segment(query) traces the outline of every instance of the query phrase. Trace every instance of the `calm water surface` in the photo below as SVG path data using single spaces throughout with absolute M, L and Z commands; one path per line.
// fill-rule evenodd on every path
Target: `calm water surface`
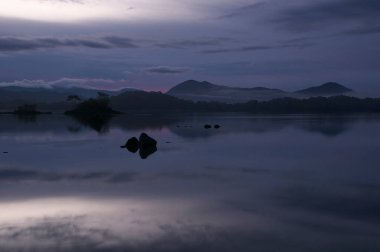
M 65 116 L 56 115 L 34 118 L 0 117 L 0 251 L 50 251 L 105 251 L 290 251 L 380 251 L 380 115 L 324 116 L 257 116 L 226 114 L 222 115 L 153 116 L 147 115 L 117 117 L 105 124 L 84 123 Z M 146 132 L 158 140 L 158 150 L 146 159 L 120 148 L 130 137 L 137 136 L 142 132 Z M 223 128 L 206 130 L 202 127 L 205 123 L 220 124 Z

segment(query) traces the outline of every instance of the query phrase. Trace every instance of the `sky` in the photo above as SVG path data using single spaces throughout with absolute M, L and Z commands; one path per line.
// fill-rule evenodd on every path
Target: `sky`
M 188 79 L 205 80 L 213 83 L 238 87 L 251 87 L 262 86 L 292 91 L 332 81 L 340 83 L 359 92 L 380 96 L 380 0 L 179 0 L 0 0 L 0 85 L 48 85 L 52 83 L 61 83 L 73 85 L 83 85 L 111 89 L 130 87 L 147 90 L 164 91 L 177 84 Z

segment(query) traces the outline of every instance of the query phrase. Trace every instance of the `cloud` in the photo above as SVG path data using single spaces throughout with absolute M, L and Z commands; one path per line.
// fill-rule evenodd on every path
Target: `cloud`
M 198 47 L 221 46 L 228 42 L 234 41 L 233 39 L 227 38 L 196 39 L 185 40 L 167 41 L 159 42 L 161 41 L 140 40 L 138 41 L 129 37 L 115 36 L 104 36 L 106 37 L 90 38 L 70 38 L 66 39 L 54 38 L 30 38 L 32 39 L 13 37 L 0 37 L 0 52 L 8 52 L 27 51 L 43 49 L 48 49 L 84 47 L 94 49 L 114 49 L 139 48 L 143 46 L 150 47 L 181 49 L 186 49 Z
M 13 82 L 0 82 L 0 87 L 4 87 L 15 86 L 19 87 L 40 88 L 56 88 L 54 87 L 69 88 L 77 87 L 86 88 L 98 88 L 111 89 L 115 88 L 116 89 L 121 87 L 126 88 L 128 85 L 127 81 L 123 79 L 118 80 L 104 79 L 79 78 L 78 78 L 62 78 L 55 80 L 28 80 L 28 79 L 12 81 Z
M 37 218 L 20 223 L 3 224 L 0 229 L 0 250 L 10 252 L 21 251 L 28 252 L 37 251 L 42 252 L 53 251 L 70 252 L 68 251 L 99 252 L 134 251 L 138 252 L 165 251 L 189 251 L 210 252 L 231 251 L 238 246 L 238 251 L 251 247 L 259 247 L 269 242 L 258 232 L 254 232 L 240 228 L 219 226 L 206 223 L 197 224 L 182 220 L 178 220 L 174 217 L 168 221 L 152 221 L 146 226 L 147 220 L 127 211 L 123 216 L 133 218 L 120 220 L 129 225 L 124 228 L 120 229 L 111 222 L 88 215 L 80 215 Z M 131 232 L 131 227 L 138 227 L 137 232 Z M 141 234 L 135 237 L 134 233 Z
M 136 48 L 140 47 L 136 45 L 132 39 L 124 37 L 115 37 L 107 37 L 88 39 L 69 39 L 47 38 L 41 38 L 27 39 L 11 37 L 0 37 L 0 52 L 7 52 L 26 51 L 42 49 L 50 49 L 66 47 L 85 47 L 95 49 L 102 49 L 125 48 Z
M 118 243 L 120 242 L 120 238 L 115 233 L 108 229 L 104 228 L 87 227 L 85 226 L 87 216 L 65 216 L 61 217 L 47 217 L 27 222 L 23 225 L 12 225 L 4 226 L 0 231 L 0 251 L 53 251 L 57 250 L 62 251 L 114 251 L 112 250 L 106 250 L 107 244 Z
M 175 21 L 184 22 L 197 21 L 217 11 L 215 7 L 228 0 L 211 1 L 205 5 L 203 1 L 198 0 L 190 1 L 162 0 L 158 2 L 153 0 L 109 0 L 105 1 L 97 0 L 10 0 L 8 1 L 0 1 L 0 16 L 19 19 L 59 23 L 77 23 L 85 21 L 114 21 L 118 22 L 131 21 L 157 22 L 166 21 Z
M 132 39 L 124 37 L 110 36 L 108 37 L 104 37 L 103 40 L 104 40 L 115 47 L 122 48 L 137 48 L 138 46 L 134 44 L 136 42 Z
M 354 29 L 347 30 L 341 33 L 343 35 L 364 35 L 371 34 L 380 33 L 380 25 L 377 26 L 363 27 L 354 28 Z
M 7 169 L 5 170 L 0 170 L 0 181 L 6 182 L 34 181 L 58 181 L 65 180 L 80 181 L 91 180 L 102 179 L 110 177 L 110 173 L 102 172 L 79 173 L 67 174 L 52 173 L 26 170 Z
M 84 4 L 84 1 L 82 0 L 40 0 L 40 2 L 52 2 L 67 3 L 73 3 L 80 4 Z
M 110 20 L 119 19 L 127 19 L 129 18 L 127 6 L 124 0 L 108 0 L 107 2 L 95 0 L 13 0 L 11 1 L 0 1 L 0 16 L 3 17 L 34 21 L 39 21 L 53 23 L 67 23 L 78 22 L 86 20 L 102 20 L 106 19 Z
M 185 67 L 178 67 L 160 66 L 155 66 L 157 67 L 152 67 L 144 69 L 144 71 L 148 73 L 159 74 L 179 74 L 184 73 L 190 71 L 190 69 Z
M 48 182 L 68 181 L 72 182 L 85 181 L 95 181 L 114 184 L 125 183 L 129 183 L 137 181 L 149 181 L 170 179 L 177 180 L 199 180 L 203 179 L 208 180 L 215 180 L 219 181 L 224 180 L 223 175 L 213 173 L 205 172 L 161 172 L 149 174 L 145 174 L 138 172 L 118 172 L 100 171 L 76 173 L 71 173 L 49 172 L 32 170 L 12 169 L 2 169 L 0 172 L 0 182 L 23 182 L 27 181 Z
M 357 26 L 358 25 L 365 25 L 365 27 L 370 27 L 374 25 L 378 26 L 380 21 L 380 1 L 376 0 L 336 0 L 332 1 L 326 1 L 315 4 L 299 6 L 289 9 L 281 10 L 278 17 L 271 20 L 283 29 L 294 32 L 304 32 L 324 29 L 332 26 L 341 25 Z
M 227 38 L 214 38 L 212 39 L 188 39 L 173 41 L 165 42 L 161 43 L 157 43 L 156 46 L 162 48 L 171 48 L 178 49 L 189 48 L 205 46 L 220 46 L 227 42 L 231 41 L 233 39 Z
M 235 18 L 239 18 L 245 15 L 251 15 L 253 11 L 254 12 L 258 11 L 262 7 L 266 5 L 268 3 L 266 2 L 257 2 L 259 3 L 249 4 L 236 9 L 230 11 L 226 14 L 223 15 L 219 17 L 220 19 Z
M 224 48 L 205 50 L 201 51 L 201 53 L 210 54 L 224 53 L 241 52 L 251 52 L 256 51 L 271 50 L 275 49 L 292 48 L 296 48 L 300 49 L 312 46 L 315 44 L 308 42 L 299 42 L 297 41 L 293 43 L 287 42 L 277 45 L 264 45 L 246 46 L 234 48 Z

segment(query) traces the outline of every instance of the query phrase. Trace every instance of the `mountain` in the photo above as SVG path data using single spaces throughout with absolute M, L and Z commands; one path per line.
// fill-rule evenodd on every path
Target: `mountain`
M 277 89 L 273 89 L 261 87 L 245 88 L 240 88 L 217 85 L 210 83 L 206 81 L 201 82 L 194 80 L 190 80 L 179 84 L 169 90 L 166 94 L 179 98 L 186 100 L 197 101 L 211 101 L 229 103 L 239 103 L 246 102 L 252 100 L 265 101 L 283 97 L 288 97 L 293 95 L 287 92 Z
M 329 82 L 322 85 L 308 88 L 306 89 L 301 90 L 294 92 L 297 94 L 308 96 L 329 96 L 346 94 L 354 91 L 340 84 L 333 82 Z
M 200 82 L 193 80 L 189 80 L 179 84 L 172 88 L 166 93 L 171 94 L 177 93 L 180 94 L 195 93 L 200 94 L 204 92 L 207 92 L 218 89 L 223 86 L 217 86 L 219 85 L 212 84 L 206 81 Z
M 240 88 L 217 85 L 205 81 L 201 82 L 193 80 L 189 80 L 177 85 L 171 89 L 165 94 L 154 92 L 145 92 L 128 88 L 120 90 L 111 90 L 97 89 L 75 86 L 66 87 L 60 86 L 38 87 L 6 86 L 0 86 L 0 111 L 6 111 L 14 109 L 19 105 L 31 103 L 36 104 L 39 108 L 51 111 L 53 110 L 66 109 L 74 104 L 66 102 L 68 95 L 76 95 L 84 99 L 97 97 L 99 92 L 108 94 L 110 97 L 115 109 L 125 110 L 126 109 L 149 109 L 153 108 L 164 109 L 194 109 L 194 105 L 191 101 L 218 102 L 212 105 L 208 104 L 205 108 L 210 109 L 213 105 L 215 110 L 224 106 L 219 103 L 231 104 L 236 103 L 244 103 L 255 100 L 259 102 L 285 98 L 306 98 L 316 96 L 333 96 L 354 91 L 336 83 L 327 83 L 317 87 L 313 87 L 293 93 L 287 92 L 277 89 L 273 89 L 261 87 L 245 88 Z M 202 103 L 197 109 L 203 110 Z

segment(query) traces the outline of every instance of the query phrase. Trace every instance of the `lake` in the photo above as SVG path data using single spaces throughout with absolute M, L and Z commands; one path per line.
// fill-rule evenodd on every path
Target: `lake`
M 294 252 L 301 251 L 380 251 L 380 115 L 273 115 L 221 114 L 155 115 L 119 115 L 108 122 L 87 122 L 60 115 L 44 115 L 26 118 L 9 115 L 0 115 L 0 251 L 80 252 L 99 251 L 105 252 L 116 251 L 268 251 Z M 158 140 L 158 150 L 144 159 L 137 153 L 131 153 L 121 147 L 131 137 L 138 137 L 143 131 Z M 206 123 L 222 125 L 220 129 L 204 129 Z

